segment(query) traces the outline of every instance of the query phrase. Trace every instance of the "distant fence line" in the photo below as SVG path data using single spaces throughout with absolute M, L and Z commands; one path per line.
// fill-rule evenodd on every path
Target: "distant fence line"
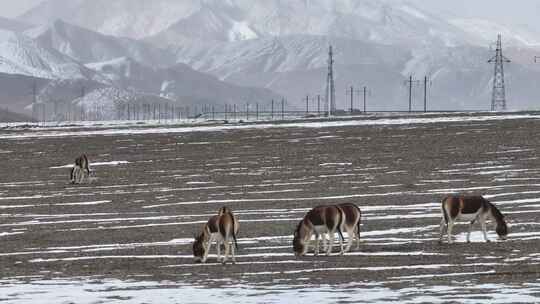
M 317 117 L 328 116 L 328 112 L 324 111 L 320 106 L 310 109 L 308 104 L 306 110 L 291 109 L 284 100 L 277 102 L 272 102 L 267 104 L 247 103 L 242 105 L 236 104 L 192 106 L 182 106 L 166 103 L 127 103 L 111 105 L 96 104 L 84 105 L 74 105 L 70 103 L 53 102 L 49 103 L 33 103 L 32 108 L 32 116 L 36 121 L 49 122 L 122 120 L 129 121 L 149 121 L 194 119 L 219 120 L 249 120 L 272 119 L 282 119 L 293 117 L 313 116 Z
M 34 121 L 46 122 L 106 121 L 110 120 L 127 121 L 177 121 L 190 119 L 247 121 L 262 120 L 282 120 L 296 118 L 309 118 L 326 117 L 330 115 L 344 116 L 349 115 L 358 115 L 370 113 L 381 113 L 385 112 L 404 113 L 454 112 L 477 112 L 486 110 L 464 110 L 460 111 L 434 110 L 427 111 L 387 110 L 368 111 L 366 108 L 360 109 L 351 108 L 347 110 L 337 110 L 331 113 L 325 110 L 319 101 L 316 105 L 305 104 L 305 109 L 291 108 L 284 100 L 265 104 L 255 103 L 215 105 L 189 106 L 182 106 L 166 103 L 120 103 L 113 105 L 94 104 L 86 105 L 76 105 L 69 103 L 54 102 L 48 103 L 34 103 L 31 108 Z

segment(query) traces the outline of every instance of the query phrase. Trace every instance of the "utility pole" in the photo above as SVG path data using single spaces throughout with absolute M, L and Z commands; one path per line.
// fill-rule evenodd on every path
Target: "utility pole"
M 424 81 L 424 113 L 428 112 L 427 111 L 427 92 L 428 78 L 429 77 L 425 76 Z
M 37 120 L 39 120 L 39 118 L 37 114 L 37 108 L 36 110 L 37 104 L 37 84 L 35 79 L 33 80 L 32 89 L 32 93 L 33 97 L 32 104 L 32 117 Z
M 411 74 L 409 81 L 409 112 L 412 112 L 412 89 L 413 81 L 413 77 Z
M 282 109 L 282 120 L 284 120 L 285 114 L 285 108 L 284 103 L 285 105 L 285 100 L 286 99 L 282 98 L 282 103 L 281 101 Z
M 367 113 L 366 102 L 367 92 L 367 88 L 365 85 L 363 88 L 363 111 L 365 115 Z
M 353 115 L 354 113 L 354 96 L 356 92 L 357 96 L 360 95 L 360 90 L 355 90 L 353 86 L 351 86 L 349 91 L 348 89 L 347 92 L 348 97 L 350 94 L 350 114 Z
M 405 81 L 405 84 L 409 86 L 409 93 L 408 108 L 408 112 L 412 112 L 412 91 L 413 85 L 419 85 L 420 81 L 418 80 L 413 79 L 413 76 L 411 75 L 408 80 Z
M 306 102 L 306 115 L 309 115 L 309 95 L 307 95 L 305 100 Z
M 320 95 L 317 95 L 317 111 L 319 117 L 321 112 L 320 103 Z
M 329 116 L 333 115 L 336 109 L 335 91 L 334 72 L 334 67 L 333 48 L 331 44 L 329 48 L 328 67 L 328 72 L 326 86 L 326 107 L 327 115 Z
M 354 88 L 352 85 L 350 88 L 350 114 L 353 115 L 354 107 L 353 108 L 354 92 Z
M 504 73 L 504 63 L 508 63 L 512 62 L 503 55 L 502 42 L 502 36 L 500 33 L 497 40 L 496 55 L 487 62 L 495 65 L 494 73 L 492 98 L 491 109 L 493 111 L 506 111 L 507 107 L 506 98 L 505 84 Z

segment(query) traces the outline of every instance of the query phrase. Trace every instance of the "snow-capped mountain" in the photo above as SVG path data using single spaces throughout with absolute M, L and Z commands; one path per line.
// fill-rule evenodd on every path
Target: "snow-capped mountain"
M 36 40 L 41 45 L 67 55 L 76 60 L 83 63 L 106 61 L 125 56 L 152 66 L 167 66 L 175 63 L 172 55 L 167 52 L 151 45 L 131 39 L 114 37 L 105 35 L 76 26 L 72 25 L 61 20 L 56 20 L 51 24 L 34 28 L 25 32 L 26 35 Z
M 93 71 L 66 55 L 45 46 L 23 34 L 11 32 L 0 31 L 0 73 L 18 74 L 41 78 L 84 79 L 93 79 L 97 81 L 104 81 L 105 79 Z
M 312 35 L 337 37 L 388 44 L 401 44 L 410 45 L 414 44 L 435 43 L 446 45 L 453 45 L 465 43 L 470 39 L 466 32 L 462 31 L 450 24 L 431 15 L 404 1 L 394 0 L 314 0 L 304 1 L 232 0 L 228 1 L 208 0 L 201 3 L 200 9 L 190 16 L 180 20 L 158 35 L 153 41 L 162 41 L 172 44 L 183 38 L 202 38 L 220 41 L 233 41 L 289 35 Z
M 155 0 L 150 2 L 145 0 L 47 0 L 18 19 L 33 24 L 46 24 L 58 19 L 106 34 L 136 38 L 150 37 L 156 35 L 167 38 L 169 43 L 173 43 L 178 38 L 200 38 L 224 41 L 234 41 L 264 37 L 296 34 L 307 35 L 326 35 L 384 43 L 418 43 L 426 40 L 452 44 L 460 43 L 468 39 L 466 34 L 445 21 L 433 16 L 402 0 L 226 0 Z
M 29 77 L 49 79 L 49 83 L 39 90 L 38 101 L 59 111 L 67 112 L 73 100 L 79 98 L 83 89 L 88 93 L 95 91 L 110 92 L 114 91 L 127 92 L 133 97 L 126 100 L 132 102 L 145 99 L 154 102 L 169 102 L 192 106 L 200 103 L 209 104 L 223 104 L 243 100 L 281 98 L 278 95 L 266 89 L 249 88 L 223 82 L 212 76 L 204 74 L 182 64 L 176 64 L 174 54 L 166 50 L 162 50 L 145 42 L 104 35 L 57 20 L 51 24 L 30 29 L 22 33 L 0 31 L 0 73 L 24 75 Z M 101 94 L 100 103 L 112 102 L 108 94 Z M 59 113 L 54 114 L 47 112 L 48 118 L 60 119 Z M 24 107 L 18 106 L 18 110 L 23 109 L 33 100 L 28 98 Z M 86 99 L 98 96 L 90 94 Z

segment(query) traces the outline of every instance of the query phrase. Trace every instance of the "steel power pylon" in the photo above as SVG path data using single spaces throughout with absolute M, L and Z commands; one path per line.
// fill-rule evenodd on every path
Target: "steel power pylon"
M 326 86 L 326 100 L 325 98 L 326 106 L 326 110 L 329 115 L 333 115 L 336 109 L 335 90 L 334 74 L 333 69 L 334 62 L 333 55 L 333 49 L 331 45 L 329 48 L 328 71 Z
M 495 67 L 494 72 L 493 89 L 491 111 L 505 111 L 507 108 L 505 87 L 504 70 L 504 63 L 508 63 L 512 61 L 503 56 L 502 45 L 502 37 L 499 33 L 497 42 L 496 53 L 494 57 L 487 62 L 490 63 L 494 63 Z

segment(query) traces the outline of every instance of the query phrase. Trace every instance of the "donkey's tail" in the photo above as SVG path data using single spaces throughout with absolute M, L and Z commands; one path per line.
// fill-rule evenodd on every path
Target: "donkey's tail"
M 234 242 L 235 247 L 238 251 L 238 247 L 236 233 L 236 229 L 235 229 L 237 224 L 236 221 L 235 216 L 231 213 L 229 213 L 232 219 L 233 226 L 232 229 L 232 234 Z
M 449 216 L 445 207 L 445 204 L 448 199 L 449 198 L 444 198 L 442 201 L 442 211 L 444 219 L 446 224 L 448 224 L 449 218 Z
M 360 239 L 360 232 L 361 220 L 362 214 L 360 209 L 356 204 L 354 205 L 355 207 L 358 211 L 359 217 L 357 223 L 357 230 L 356 232 L 358 240 Z
M 338 206 L 335 207 L 338 209 L 340 216 L 339 215 L 338 225 L 337 227 L 338 233 L 342 241 L 345 241 L 341 228 L 342 225 L 345 217 L 344 211 Z

